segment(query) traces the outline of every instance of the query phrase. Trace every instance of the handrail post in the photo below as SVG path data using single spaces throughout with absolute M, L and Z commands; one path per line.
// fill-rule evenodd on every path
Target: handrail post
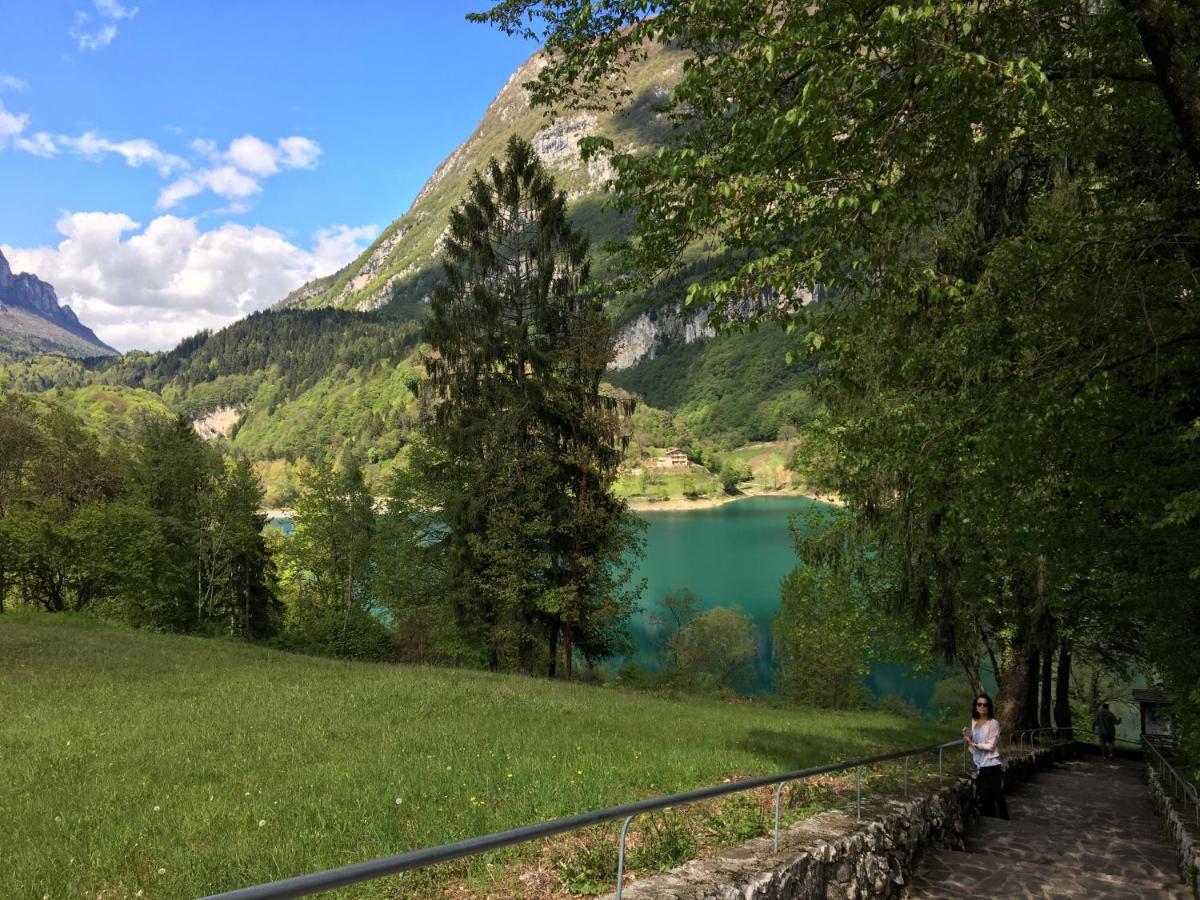
M 774 829 L 773 852 L 778 854 L 779 848 L 780 820 L 780 801 L 783 788 L 789 783 L 785 781 L 778 784 L 775 791 L 774 804 Z
M 617 879 L 616 891 L 615 895 L 617 900 L 621 900 L 623 885 L 623 880 L 626 838 L 628 829 L 630 824 L 635 817 L 636 813 L 628 816 L 624 821 L 620 834 Z
M 856 798 L 856 818 L 861 819 L 862 810 L 861 807 L 861 766 L 857 766 L 855 770 Z
M 909 756 L 904 756 L 904 771 L 903 778 L 904 796 L 906 800 L 909 795 Z
M 939 746 L 938 751 L 938 774 L 939 778 L 944 777 L 943 772 L 943 758 L 944 748 Z

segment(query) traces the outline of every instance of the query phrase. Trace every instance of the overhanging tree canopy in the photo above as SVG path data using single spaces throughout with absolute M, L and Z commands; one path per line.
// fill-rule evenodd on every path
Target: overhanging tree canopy
M 1200 324 L 1195 297 L 1200 259 L 1200 12 L 1193 4 L 1155 0 L 876 3 L 856 0 L 823 3 L 507 0 L 475 18 L 544 40 L 549 62 L 531 86 L 535 103 L 574 105 L 621 103 L 620 73 L 651 42 L 679 46 L 691 54 L 664 112 L 678 127 L 659 151 L 641 157 L 615 152 L 618 204 L 638 214 L 628 260 L 645 279 L 669 269 L 698 241 L 718 248 L 713 270 L 691 290 L 690 300 L 715 303 L 718 315 L 746 316 L 744 298 L 767 296 L 754 315 L 802 323 L 806 347 L 820 356 L 821 390 L 830 412 L 831 481 L 854 513 L 852 550 L 895 554 L 893 601 L 932 626 L 944 653 L 985 637 L 1004 653 L 1002 715 L 1010 726 L 1023 715 L 1031 652 L 1067 637 L 1106 649 L 1144 649 L 1195 713 L 1199 681 L 1194 566 L 1197 551 Z M 818 280 L 829 286 L 830 302 L 802 308 L 804 293 Z

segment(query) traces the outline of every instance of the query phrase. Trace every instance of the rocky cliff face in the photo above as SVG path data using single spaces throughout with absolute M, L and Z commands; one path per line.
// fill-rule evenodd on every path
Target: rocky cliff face
M 53 286 L 30 273 L 14 274 L 6 258 L 0 252 L 0 309 L 8 309 L 32 315 L 76 339 L 72 341 L 63 339 L 64 351 L 72 355 L 79 355 L 90 349 L 90 355 L 105 355 L 116 354 L 115 350 L 103 343 L 91 329 L 82 324 L 70 306 L 60 304 Z M 7 316 L 9 330 L 15 330 L 17 321 L 29 322 L 27 316 Z M 48 337 L 45 329 L 39 328 L 38 338 Z
M 611 370 L 625 369 L 658 355 L 669 347 L 712 338 L 716 332 L 708 322 L 708 311 L 697 311 L 685 314 L 679 306 L 673 305 L 642 313 L 617 329 L 616 356 L 609 366 Z

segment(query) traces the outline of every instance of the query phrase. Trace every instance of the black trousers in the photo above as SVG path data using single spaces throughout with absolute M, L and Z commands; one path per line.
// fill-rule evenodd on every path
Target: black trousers
M 998 765 L 979 767 L 976 780 L 977 796 L 981 815 L 1009 819 L 1008 810 L 1003 791 L 1002 772 L 1002 766 Z

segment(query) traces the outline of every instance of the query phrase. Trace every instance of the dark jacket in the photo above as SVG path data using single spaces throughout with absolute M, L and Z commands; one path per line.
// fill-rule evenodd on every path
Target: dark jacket
M 1116 730 L 1116 726 L 1121 720 L 1114 715 L 1110 710 L 1102 709 L 1096 713 L 1093 723 L 1093 727 L 1100 736 L 1110 738 L 1115 737 Z

